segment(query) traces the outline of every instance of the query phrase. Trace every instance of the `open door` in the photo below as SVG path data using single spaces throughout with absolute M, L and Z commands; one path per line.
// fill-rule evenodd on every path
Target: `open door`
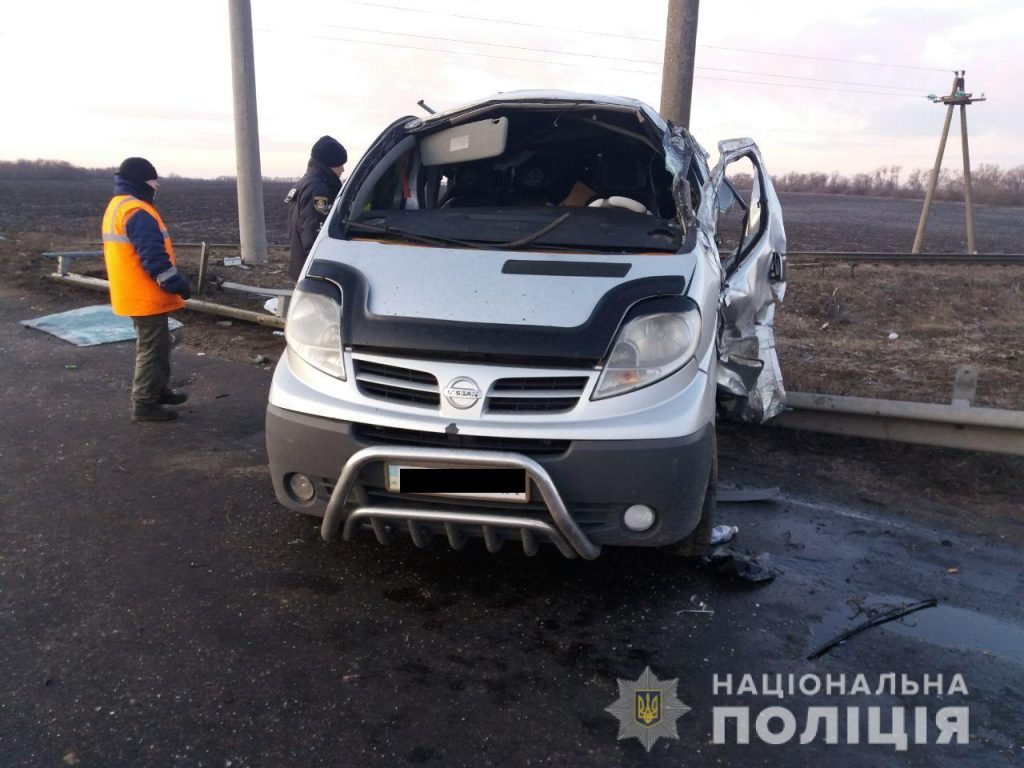
M 785 393 L 775 346 L 773 322 L 776 302 L 781 302 L 785 292 L 785 259 L 786 241 L 779 201 L 756 144 L 751 139 L 741 138 L 719 142 L 720 160 L 711 173 L 711 184 L 716 204 L 711 216 L 722 269 L 719 334 L 718 397 L 720 415 L 734 420 L 761 422 L 781 413 L 785 405 Z

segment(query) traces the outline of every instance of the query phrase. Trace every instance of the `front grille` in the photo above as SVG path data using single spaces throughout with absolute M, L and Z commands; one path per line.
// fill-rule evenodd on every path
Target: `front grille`
M 565 453 L 571 444 L 569 440 L 560 440 L 476 436 L 422 431 L 363 424 L 354 424 L 353 429 L 354 436 L 360 441 L 371 445 L 388 444 L 421 447 L 445 447 L 449 448 L 510 451 L 532 456 L 555 455 Z
M 368 361 L 357 358 L 354 362 L 354 376 L 360 392 L 368 397 L 387 401 L 420 406 L 440 407 L 440 391 L 436 377 L 427 372 Z
M 570 411 L 576 406 L 588 382 L 588 377 L 546 377 L 505 378 L 497 380 L 492 386 L 487 398 L 486 407 L 489 413 L 554 413 Z

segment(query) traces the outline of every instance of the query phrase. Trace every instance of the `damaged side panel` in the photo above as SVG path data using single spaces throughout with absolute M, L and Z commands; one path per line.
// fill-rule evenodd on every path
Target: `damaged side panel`
M 719 143 L 720 161 L 711 172 L 711 185 L 715 191 L 716 208 L 720 209 L 724 201 L 731 202 L 738 190 L 726 180 L 729 167 L 738 160 L 747 159 L 752 169 L 748 202 L 744 206 L 741 229 L 735 251 L 722 254 L 723 282 L 720 301 L 719 360 L 717 371 L 720 410 L 725 417 L 741 421 L 762 422 L 780 413 L 785 405 L 785 392 L 774 340 L 775 303 L 783 301 L 785 290 L 785 260 L 786 242 L 780 204 L 756 144 L 749 139 L 735 139 Z M 704 219 L 717 227 L 717 211 Z M 716 232 L 715 242 L 722 242 L 720 233 Z

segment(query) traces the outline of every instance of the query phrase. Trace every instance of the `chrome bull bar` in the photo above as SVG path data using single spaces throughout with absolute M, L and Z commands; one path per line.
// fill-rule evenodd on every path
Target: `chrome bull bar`
M 417 447 L 373 446 L 353 454 L 343 468 L 327 506 L 321 527 L 321 536 L 326 542 L 335 540 L 344 521 L 343 537 L 347 541 L 351 539 L 360 522 L 369 522 L 379 541 L 386 544 L 390 537 L 386 522 L 404 522 L 416 546 L 425 546 L 428 542 L 421 525 L 442 524 L 449 542 L 457 550 L 464 542 L 464 526 L 479 527 L 488 550 L 495 552 L 503 543 L 497 531 L 517 530 L 526 554 L 536 553 L 539 536 L 548 539 L 567 557 L 577 556 L 590 560 L 600 555 L 601 547 L 593 544 L 572 518 L 550 476 L 544 468 L 532 459 L 518 453 Z M 366 465 L 374 462 L 407 462 L 453 466 L 523 469 L 539 490 L 552 523 L 528 517 L 473 513 L 456 510 L 362 506 L 346 514 L 345 507 L 355 487 L 359 474 Z

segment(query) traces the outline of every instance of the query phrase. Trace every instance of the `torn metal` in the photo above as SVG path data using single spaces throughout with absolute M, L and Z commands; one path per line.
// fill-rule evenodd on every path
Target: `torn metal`
M 775 348 L 774 327 L 775 304 L 783 300 L 785 292 L 785 260 L 786 242 L 780 204 L 758 148 L 752 140 L 743 138 L 719 142 L 720 160 L 712 171 L 710 183 L 713 195 L 707 195 L 701 209 L 701 223 L 716 232 L 718 210 L 726 209 L 734 190 L 725 177 L 728 167 L 741 158 L 750 159 L 753 169 L 750 203 L 744 221 L 746 240 L 742 240 L 735 253 L 720 254 L 723 281 L 720 302 L 718 386 L 720 410 L 723 416 L 743 421 L 762 422 L 780 413 L 786 404 L 781 370 Z
M 687 232 L 689 228 L 697 223 L 697 215 L 693 205 L 693 191 L 690 182 L 687 178 L 695 152 L 700 152 L 705 160 L 709 155 L 696 141 L 686 129 L 669 122 L 663 140 L 666 168 L 672 176 L 672 193 L 682 231 Z

